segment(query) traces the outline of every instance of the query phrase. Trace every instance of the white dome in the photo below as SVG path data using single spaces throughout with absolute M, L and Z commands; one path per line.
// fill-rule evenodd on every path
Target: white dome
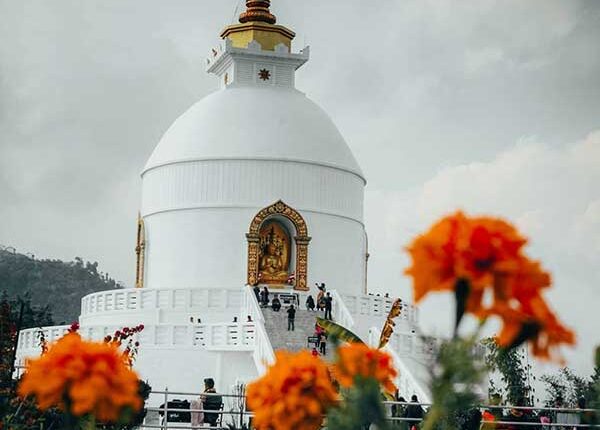
M 337 128 L 329 117 L 321 108 L 299 91 L 291 89 L 245 87 L 229 87 L 216 92 L 199 101 L 177 119 L 164 135 L 149 159 L 144 171 L 163 165 L 194 160 L 227 159 L 280 160 L 314 163 L 338 168 L 352 172 L 363 178 L 362 172 L 353 155 Z

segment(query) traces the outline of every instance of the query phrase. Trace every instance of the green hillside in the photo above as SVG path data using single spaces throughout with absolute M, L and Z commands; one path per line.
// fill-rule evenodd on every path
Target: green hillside
M 52 313 L 53 319 L 56 324 L 69 323 L 77 319 L 79 315 L 81 298 L 87 294 L 99 291 L 119 288 L 123 287 L 108 275 L 98 271 L 98 263 L 84 262 L 80 257 L 71 262 L 66 262 L 59 260 L 39 260 L 32 257 L 7 250 L 0 249 L 0 292 L 5 291 L 9 297 L 13 297 L 29 295 L 32 305 L 42 307 L 49 305 Z

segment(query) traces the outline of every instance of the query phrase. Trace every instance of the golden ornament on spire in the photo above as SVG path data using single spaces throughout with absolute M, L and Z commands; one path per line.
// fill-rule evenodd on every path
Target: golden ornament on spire
M 270 0 L 247 0 L 246 3 L 247 10 L 239 16 L 239 23 L 254 22 L 265 22 L 269 24 L 276 24 L 276 17 L 272 14 L 271 14 L 269 9 L 270 5 Z
M 291 41 L 295 37 L 295 33 L 289 29 L 280 25 L 276 25 L 276 17 L 270 11 L 270 0 L 246 0 L 246 11 L 241 14 L 239 18 L 240 23 L 227 26 L 220 35 L 223 39 L 227 38 L 232 42 L 232 46 L 236 48 L 247 48 L 248 44 L 253 41 L 259 43 L 262 50 L 267 50 L 274 51 L 276 46 L 283 44 L 287 48 L 288 52 L 291 51 Z

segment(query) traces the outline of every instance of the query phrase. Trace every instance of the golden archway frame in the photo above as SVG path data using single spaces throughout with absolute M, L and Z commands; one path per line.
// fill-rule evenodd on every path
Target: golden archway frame
M 278 215 L 287 218 L 294 226 L 296 230 L 296 236 L 293 237 L 296 248 L 295 281 L 294 290 L 308 291 L 307 278 L 308 245 L 311 239 L 308 235 L 306 223 L 300 213 L 280 200 L 273 204 L 264 208 L 255 216 L 250 225 L 249 231 L 246 235 L 248 243 L 248 262 L 247 281 L 248 285 L 253 286 L 258 283 L 259 247 L 259 233 L 261 225 L 268 219 Z

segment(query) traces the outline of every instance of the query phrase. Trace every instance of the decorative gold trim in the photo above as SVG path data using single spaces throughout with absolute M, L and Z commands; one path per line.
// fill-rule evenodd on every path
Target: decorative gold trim
M 295 39 L 296 33 L 290 29 L 284 26 L 280 25 L 274 25 L 266 24 L 259 22 L 248 22 L 250 23 L 238 24 L 233 24 L 228 26 L 220 32 L 220 37 L 224 39 L 234 33 L 238 33 L 244 31 L 250 30 L 277 33 L 281 35 L 290 40 Z
M 279 200 L 273 204 L 264 208 L 258 212 L 250 224 L 249 231 L 246 235 L 248 243 L 248 260 L 247 281 L 248 285 L 253 286 L 258 283 L 259 247 L 259 233 L 261 225 L 268 219 L 278 215 L 287 218 L 294 226 L 296 230 L 296 235 L 294 239 L 296 246 L 296 264 L 295 271 L 296 281 L 294 286 L 294 290 L 305 291 L 309 290 L 307 283 L 308 249 L 308 245 L 311 239 L 308 235 L 308 230 L 304 219 L 299 212 L 285 204 L 283 201 Z
M 144 280 L 145 252 L 145 229 L 144 220 L 138 212 L 137 229 L 137 242 L 135 250 L 136 254 L 136 275 L 135 288 L 143 288 Z

